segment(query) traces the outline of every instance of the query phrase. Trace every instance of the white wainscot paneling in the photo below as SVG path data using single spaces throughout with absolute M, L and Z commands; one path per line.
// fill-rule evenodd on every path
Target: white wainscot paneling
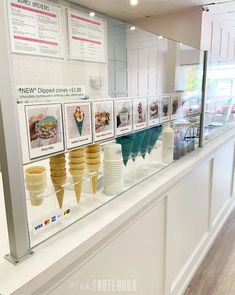
M 232 141 L 226 144 L 215 153 L 213 167 L 213 180 L 211 200 L 211 218 L 212 226 L 216 226 L 216 223 L 219 222 L 220 217 L 226 208 L 226 206 L 230 199 L 231 195 L 232 175 L 233 163 L 234 145 Z
M 197 257 L 208 234 L 209 214 L 210 161 L 208 160 L 196 167 L 190 173 L 170 190 L 168 194 L 167 207 L 167 235 L 166 280 L 166 294 L 179 294 L 180 289 L 194 267 L 196 257 Z
M 109 241 L 105 246 L 100 248 L 93 256 L 88 258 L 85 263 L 77 269 L 70 273 L 65 280 L 47 294 L 54 295 L 70 295 L 79 294 L 83 295 L 104 294 L 114 294 L 119 293 L 124 294 L 147 295 L 164 295 L 164 279 L 165 245 L 165 210 L 166 202 L 163 198 L 159 203 L 150 209 L 131 224 L 117 236 Z M 108 284 L 108 280 L 114 280 L 114 286 L 117 280 L 129 280 L 133 280 L 134 287 L 133 292 L 115 292 L 111 290 L 102 291 L 106 284 Z M 95 291 L 88 288 L 100 288 Z

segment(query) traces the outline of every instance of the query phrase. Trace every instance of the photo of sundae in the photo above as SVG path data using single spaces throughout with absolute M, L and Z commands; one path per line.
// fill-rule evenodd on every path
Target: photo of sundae
M 94 140 L 97 142 L 104 139 L 112 138 L 114 135 L 114 119 L 113 114 L 114 110 L 113 101 L 111 100 L 102 100 L 98 101 L 94 101 L 92 104 L 92 113 L 93 121 L 92 119 L 94 135 Z
M 105 127 L 109 125 L 110 123 L 110 113 L 105 111 L 101 112 L 96 112 L 95 115 L 95 128 L 96 132 L 100 132 L 105 130 Z
M 169 120 L 170 112 L 170 96 L 163 96 L 162 99 L 161 104 L 162 120 L 162 121 L 166 121 Z
M 27 126 L 27 130 L 29 145 L 29 151 L 31 159 L 57 151 L 60 151 L 64 149 L 63 135 L 62 128 L 62 110 L 60 104 L 47 104 L 43 105 L 39 104 L 37 105 L 29 105 L 25 106 L 25 111 Z
M 152 101 L 149 107 L 149 115 L 150 119 L 149 117 L 150 120 L 157 119 L 159 117 L 158 102 L 156 101 Z
M 76 110 L 74 114 L 74 118 L 75 118 L 76 125 L 78 129 L 80 136 L 82 135 L 83 128 L 84 116 L 85 116 L 84 112 L 81 111 L 81 107 L 79 105 L 78 107 L 77 105 Z
M 172 115 L 175 115 L 179 107 L 179 101 L 178 97 L 174 98 L 173 97 L 172 104 Z
M 143 112 L 143 107 L 141 102 L 139 102 L 138 107 L 138 123 L 142 123 L 144 121 Z
M 57 122 L 56 118 L 53 116 L 46 116 L 45 118 L 39 121 L 35 124 L 35 131 L 39 138 L 44 139 L 52 138 L 53 137 L 57 134 L 58 129 Z

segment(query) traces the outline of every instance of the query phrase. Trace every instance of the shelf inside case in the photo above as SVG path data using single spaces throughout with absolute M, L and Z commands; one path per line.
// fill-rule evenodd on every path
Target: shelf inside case
M 54 187 L 50 179 L 50 172 L 49 159 L 45 160 L 25 166 L 26 169 L 31 166 L 39 165 L 45 167 L 47 172 L 47 185 L 48 185 L 43 194 L 38 195 L 38 198 L 43 201 L 37 205 L 33 205 L 30 198 L 29 192 L 26 189 L 26 197 L 28 218 L 31 246 L 33 247 L 44 241 L 90 213 L 118 196 L 145 179 L 159 171 L 167 166 L 161 162 L 161 142 L 159 141 L 152 150 L 151 154 L 146 154 L 145 160 L 140 154 L 135 158 L 134 162 L 131 156 L 126 166 L 122 163 L 123 181 L 123 185 L 122 190 L 117 193 L 109 194 L 105 193 L 104 188 L 103 164 L 102 164 L 97 176 L 97 192 L 93 195 L 91 187 L 91 178 L 97 173 L 90 173 L 86 171 L 81 181 L 82 183 L 82 191 L 80 200 L 78 203 L 75 194 L 75 185 L 80 183 L 74 183 L 72 178 L 67 171 L 67 179 L 65 184 L 61 187 L 64 191 L 63 205 L 61 209 L 57 200 L 57 194 L 60 191 L 55 191 Z M 102 152 L 101 161 L 103 163 L 103 154 Z

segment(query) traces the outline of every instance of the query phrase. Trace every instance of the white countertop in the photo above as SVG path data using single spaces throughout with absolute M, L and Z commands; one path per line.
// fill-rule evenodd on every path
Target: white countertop
M 80 257 L 95 245 L 129 218 L 140 210 L 152 201 L 160 200 L 166 191 L 177 181 L 185 175 L 196 165 L 203 159 L 207 157 L 225 142 L 235 136 L 235 130 L 233 129 L 215 139 L 210 142 L 202 149 L 198 149 L 165 169 L 154 175 L 105 205 L 42 244 L 36 247 L 34 255 L 20 264 L 15 266 L 2 259 L 2 256 L 9 251 L 7 240 L 6 223 L 3 217 L 3 205 L 2 191 L 0 191 L 0 225 L 1 237 L 3 232 L 5 238 L 0 240 L 0 294 L 4 295 L 9 294 L 17 290 L 24 285 L 26 287 L 13 294 L 32 294 L 35 288 L 39 287 L 67 266 Z

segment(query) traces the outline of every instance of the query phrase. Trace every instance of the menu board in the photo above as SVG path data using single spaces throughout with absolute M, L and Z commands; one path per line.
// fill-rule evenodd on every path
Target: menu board
M 140 130 L 146 128 L 147 126 L 147 99 L 145 98 L 136 98 L 134 99 L 133 100 L 133 127 L 134 131 Z
M 130 133 L 130 131 L 131 133 L 133 128 L 132 115 L 132 99 L 116 99 L 115 102 L 115 123 L 116 135 L 118 136 Z
M 64 104 L 64 115 L 65 119 L 66 135 L 67 149 L 73 148 L 92 143 L 92 139 L 91 116 L 91 106 L 90 102 L 85 102 L 77 101 L 79 102 L 67 103 Z
M 97 142 L 104 140 L 110 139 L 114 137 L 114 108 L 113 101 L 111 100 L 99 100 L 101 101 L 96 101 L 92 102 L 92 121 L 93 125 L 94 141 Z
M 70 55 L 71 59 L 88 61 L 99 62 L 105 62 L 106 47 L 105 42 L 105 28 L 106 24 L 105 21 L 97 18 L 90 17 L 86 14 L 78 13 L 72 10 L 68 10 L 68 23 L 69 33 Z
M 25 105 L 25 115 L 27 130 L 27 136 L 29 153 L 29 157 L 31 160 L 37 158 L 59 152 L 64 150 L 63 126 L 61 104 L 36 104 L 34 105 Z
M 157 97 L 149 97 L 148 100 L 148 125 L 149 127 L 154 126 L 160 123 L 160 103 Z
M 8 0 L 9 5 L 8 7 L 10 30 L 12 52 L 19 53 L 60 58 L 62 57 L 61 34 L 61 28 L 60 7 L 39 1 L 28 0 L 26 1 L 20 0 Z

